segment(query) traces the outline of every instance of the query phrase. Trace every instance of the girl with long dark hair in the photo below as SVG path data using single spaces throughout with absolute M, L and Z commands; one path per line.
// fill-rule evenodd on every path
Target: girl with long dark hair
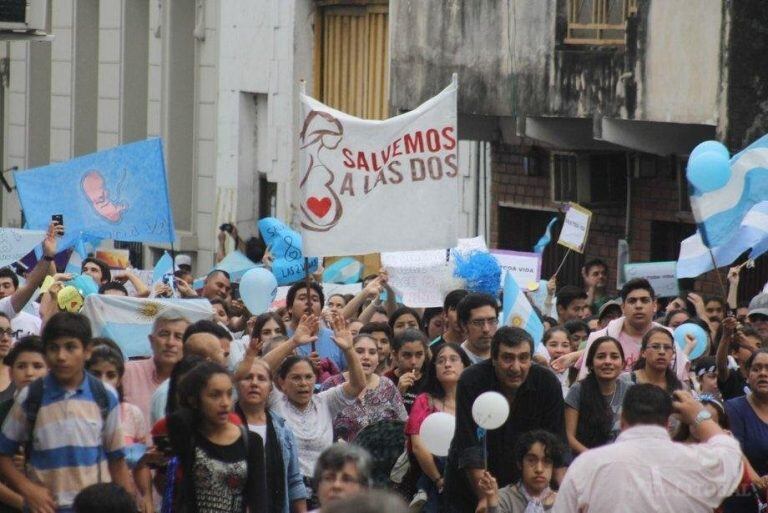
M 634 366 L 634 370 L 622 376 L 622 380 L 626 380 L 632 383 L 649 383 L 671 392 L 685 388 L 683 384 L 677 377 L 673 368 L 676 351 L 675 341 L 671 332 L 663 327 L 653 327 L 642 338 L 640 353 L 640 357 Z
M 418 477 L 418 488 L 426 494 L 425 513 L 441 512 L 439 496 L 444 487 L 443 472 L 445 458 L 436 458 L 428 450 L 419 434 L 421 425 L 429 414 L 437 412 L 444 412 L 455 416 L 456 392 L 459 379 L 463 371 L 472 364 L 470 359 L 457 343 L 444 343 L 437 351 L 433 359 L 428 363 L 425 382 L 422 393 L 416 397 L 405 429 L 412 458 L 411 464 L 414 469 L 417 463 L 422 475 Z
M 624 355 L 622 347 L 618 340 L 609 336 L 598 337 L 590 346 L 585 362 L 589 371 L 586 377 L 572 386 L 565 399 L 566 407 L 565 411 L 566 433 L 570 447 L 576 453 L 582 453 L 589 449 L 613 442 L 620 431 L 620 411 L 624 396 L 631 383 L 618 379 L 624 366 Z
M 264 446 L 260 436 L 233 422 L 230 416 L 233 404 L 233 383 L 226 368 L 216 363 L 204 362 L 188 372 L 180 382 L 179 393 L 179 408 L 168 417 L 169 436 L 172 453 L 179 458 L 179 465 L 182 475 L 181 482 L 176 487 L 174 511 L 199 513 L 267 513 Z

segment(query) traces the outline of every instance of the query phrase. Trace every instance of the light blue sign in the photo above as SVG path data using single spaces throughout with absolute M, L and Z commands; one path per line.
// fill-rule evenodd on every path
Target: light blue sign
M 175 233 L 168 192 L 161 140 L 156 138 L 129 144 L 43 167 L 15 172 L 14 177 L 28 229 L 46 230 L 53 214 L 61 214 L 67 230 L 59 245 L 59 249 L 69 248 L 81 236 L 122 241 L 173 242 Z
M 278 219 L 270 217 L 258 220 L 258 225 L 262 238 L 269 249 L 270 253 L 273 257 L 272 271 L 276 278 L 279 285 L 290 284 L 305 278 L 305 260 L 302 251 L 302 239 L 298 232 L 294 231 Z M 311 273 L 317 270 L 318 260 L 315 256 L 309 259 L 309 272 Z

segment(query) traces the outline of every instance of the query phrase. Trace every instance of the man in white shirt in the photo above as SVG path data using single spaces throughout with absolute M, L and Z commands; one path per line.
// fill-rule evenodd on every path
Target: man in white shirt
M 42 255 L 33 269 L 29 273 L 25 282 L 21 287 L 15 273 L 9 268 L 0 269 L 0 311 L 7 315 L 11 320 L 11 329 L 15 331 L 37 331 L 30 334 L 39 334 L 40 328 L 40 321 L 35 322 L 35 317 L 22 311 L 33 295 L 42 284 L 46 276 L 55 272 L 55 268 L 52 264 L 57 250 L 57 236 L 61 236 L 64 232 L 63 226 L 51 222 L 47 235 L 42 244 Z
M 13 338 L 17 340 L 25 336 L 32 335 L 39 335 L 42 321 L 39 316 L 33 315 L 24 311 L 19 311 L 11 320 L 11 329 L 14 333 Z M 0 268 L 0 298 L 10 297 L 18 290 L 19 280 L 15 272 L 10 267 Z
M 711 513 L 723 500 L 734 492 L 742 477 L 742 454 L 738 441 L 723 431 L 704 407 L 687 392 L 675 391 L 675 401 L 662 389 L 650 384 L 633 385 L 627 392 L 623 403 L 622 418 L 622 433 L 613 444 L 589 450 L 580 456 L 571 464 L 562 483 L 552 513 L 613 513 L 617 511 L 624 513 Z M 691 445 L 672 442 L 666 429 L 669 417 L 673 410 L 695 431 L 701 443 Z

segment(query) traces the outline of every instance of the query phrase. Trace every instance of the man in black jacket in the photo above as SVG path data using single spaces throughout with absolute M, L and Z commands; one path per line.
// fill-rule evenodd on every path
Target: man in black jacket
M 568 447 L 564 427 L 564 404 L 561 385 L 553 373 L 546 368 L 531 363 L 535 344 L 530 335 L 522 329 L 514 327 L 502 327 L 492 336 L 491 359 L 471 366 L 463 372 L 458 385 L 456 403 L 456 430 L 448 456 L 445 489 L 448 496 L 446 502 L 454 513 L 474 513 L 478 505 L 478 483 L 483 473 L 486 458 L 488 471 L 497 479 L 499 487 L 512 483 L 520 478 L 512 453 L 515 444 L 520 435 L 531 430 L 542 429 L 557 435 Z M 477 396 L 488 391 L 496 391 L 505 396 L 510 403 L 510 415 L 503 426 L 487 432 L 487 452 L 484 456 L 483 441 L 478 435 L 478 427 L 472 416 L 472 406 Z M 564 469 L 556 469 L 555 474 L 558 478 L 564 474 Z

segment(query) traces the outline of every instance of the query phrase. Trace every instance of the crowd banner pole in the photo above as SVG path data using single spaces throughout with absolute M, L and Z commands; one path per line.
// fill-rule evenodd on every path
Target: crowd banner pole
M 309 258 L 305 256 L 304 260 L 305 282 L 306 288 L 306 292 L 310 306 L 311 304 L 311 278 L 309 270 Z M 316 352 L 316 344 L 313 340 L 311 343 L 311 352 Z M 310 314 L 311 312 L 311 305 L 310 307 Z
M 553 275 L 550 279 L 555 277 L 558 275 L 564 264 L 571 251 L 571 249 L 569 248 L 563 258 L 557 269 Z

